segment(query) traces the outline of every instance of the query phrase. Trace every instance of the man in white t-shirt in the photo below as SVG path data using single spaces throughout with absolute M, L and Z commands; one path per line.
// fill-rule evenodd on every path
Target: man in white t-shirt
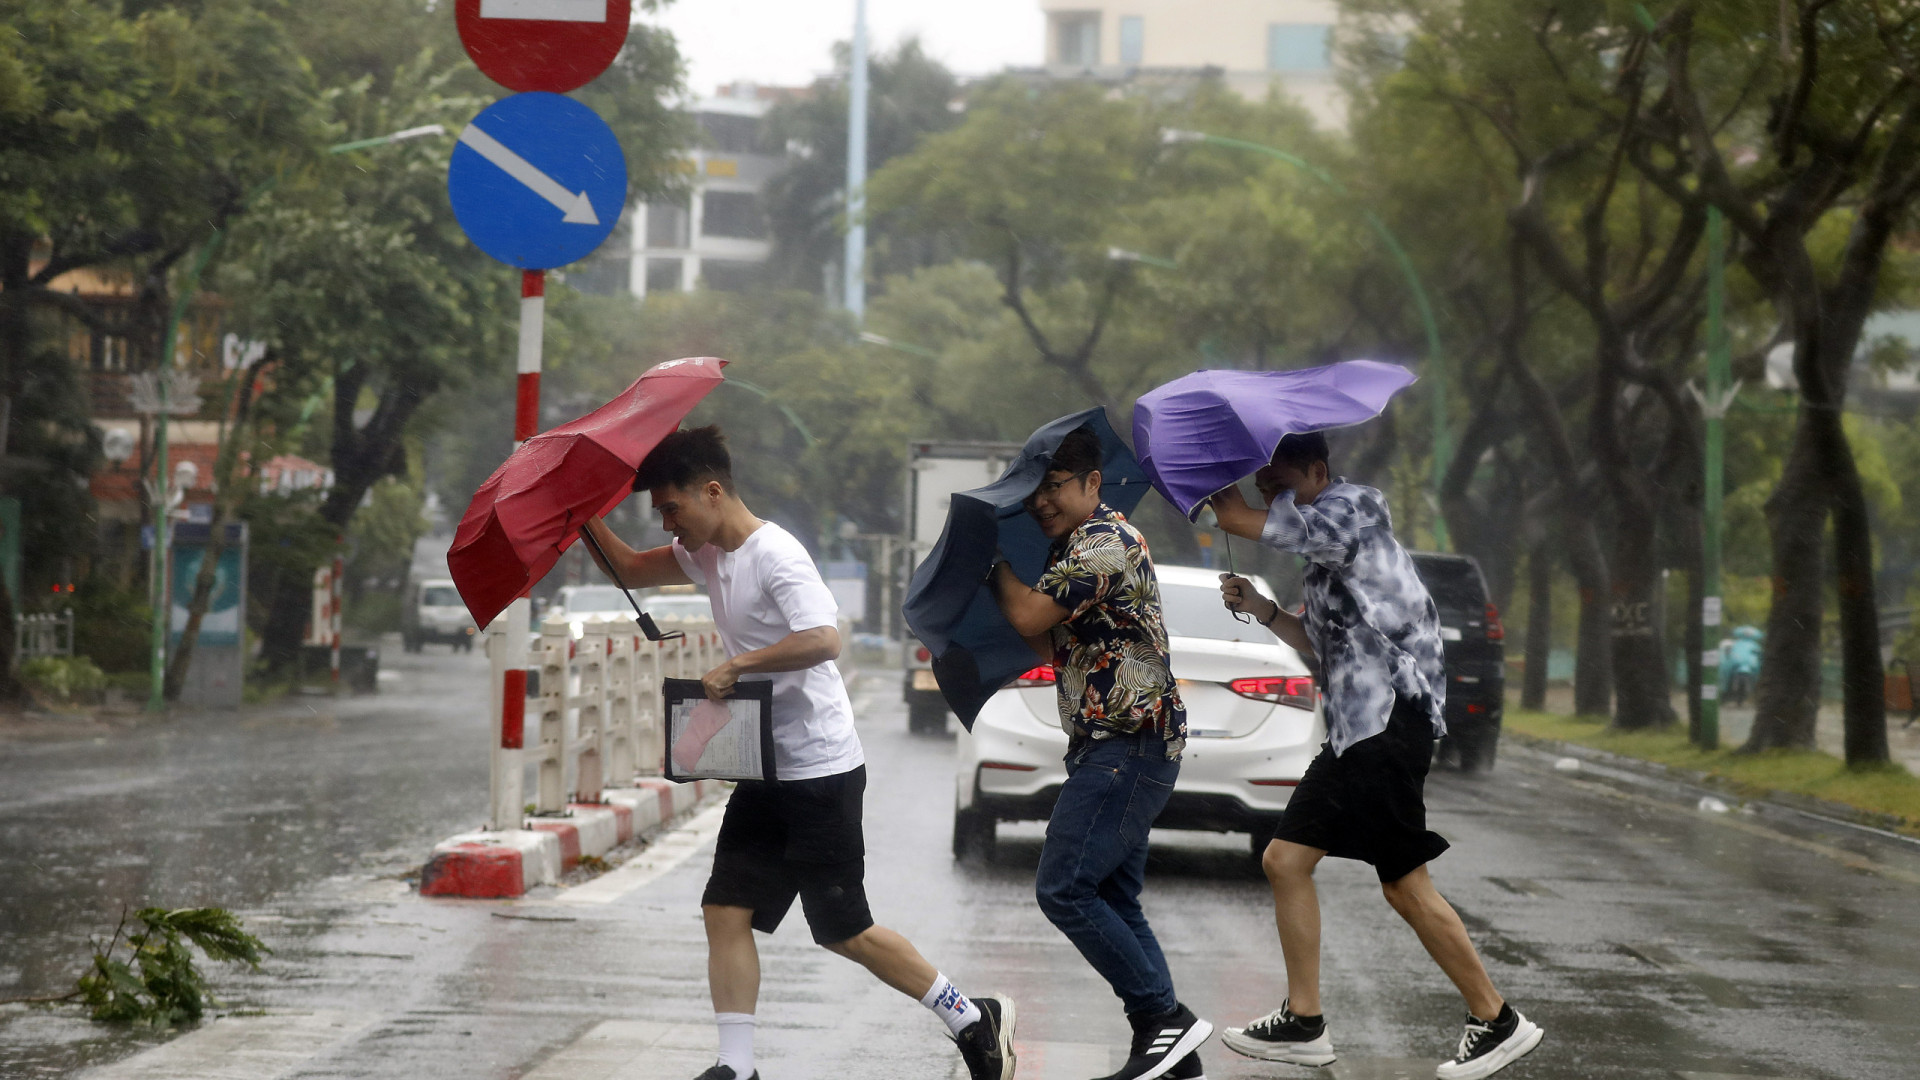
M 633 489 L 647 491 L 674 543 L 640 553 L 620 541 L 598 517 L 587 523 L 623 582 L 634 588 L 691 583 L 706 586 L 728 658 L 701 679 L 710 698 L 723 699 L 743 677 L 770 677 L 777 783 L 743 781 L 729 800 L 702 904 L 709 943 L 709 982 L 720 1038 L 719 1060 L 697 1080 L 755 1080 L 753 1038 L 760 973 L 754 930 L 772 933 L 798 895 L 815 942 L 868 968 L 885 983 L 919 1000 L 945 1022 L 975 1080 L 1012 1080 L 1014 1004 L 1000 995 L 968 999 L 900 934 L 873 923 L 864 891 L 863 797 L 866 773 L 848 696 L 834 662 L 841 649 L 835 601 L 803 546 L 788 531 L 754 516 L 734 491 L 729 454 L 718 426 L 672 433 L 639 465 Z

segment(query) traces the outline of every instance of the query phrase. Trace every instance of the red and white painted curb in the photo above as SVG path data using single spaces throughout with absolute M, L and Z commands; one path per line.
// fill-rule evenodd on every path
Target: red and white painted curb
M 673 821 L 724 789 L 717 781 L 678 784 L 659 778 L 641 778 L 630 788 L 605 788 L 603 804 L 570 804 L 567 817 L 527 818 L 521 830 L 463 832 L 436 845 L 422 873 L 420 895 L 475 898 L 508 898 L 521 896 L 537 885 L 555 883 L 585 856 L 603 856 L 616 847 Z

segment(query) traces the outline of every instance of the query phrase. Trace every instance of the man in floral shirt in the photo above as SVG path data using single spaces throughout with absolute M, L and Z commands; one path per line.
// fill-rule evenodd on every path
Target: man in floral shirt
M 995 566 L 991 580 L 997 601 L 1013 627 L 1055 669 L 1062 726 L 1069 734 L 1067 778 L 1051 816 L 1036 878 L 1036 894 L 1043 911 L 1108 982 L 1122 1002 L 1134 1031 L 1129 1060 L 1106 1080 L 1204 1077 L 1197 1049 L 1213 1029 L 1178 1001 L 1164 956 L 1140 906 L 1149 830 L 1172 792 L 1185 742 L 1186 717 L 1172 673 L 1158 587 L 1146 542 L 1124 516 L 1100 501 L 1102 446 L 1091 430 L 1082 427 L 1063 440 L 1026 508 L 1053 544 L 1047 568 L 1033 588 L 1020 581 L 1005 562 Z

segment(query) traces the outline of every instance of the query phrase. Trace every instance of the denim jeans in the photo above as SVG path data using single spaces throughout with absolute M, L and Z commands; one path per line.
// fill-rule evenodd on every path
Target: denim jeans
M 1140 906 L 1150 827 L 1166 804 L 1179 771 L 1179 762 L 1166 760 L 1164 741 L 1151 733 L 1089 742 L 1066 757 L 1067 778 L 1051 817 L 1036 876 L 1036 895 L 1041 909 L 1113 988 L 1129 1015 L 1164 1013 L 1178 1005 L 1167 963 Z

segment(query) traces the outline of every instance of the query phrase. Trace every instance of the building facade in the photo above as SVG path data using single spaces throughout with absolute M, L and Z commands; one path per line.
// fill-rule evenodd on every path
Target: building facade
M 1040 0 L 1046 19 L 1046 70 L 1057 77 L 1090 76 L 1117 80 L 1180 71 L 1218 70 L 1226 84 L 1248 98 L 1264 98 L 1275 83 L 1304 106 L 1322 127 L 1344 126 L 1346 105 L 1336 80 L 1332 43 L 1339 5 L 1333 0 Z
M 627 288 L 636 296 L 693 290 L 698 287 L 729 290 L 749 288 L 762 280 L 772 247 L 764 196 L 766 185 L 786 164 L 785 156 L 766 152 L 762 137 L 762 121 L 772 105 L 800 91 L 736 84 L 693 104 L 690 110 L 702 134 L 701 145 L 689 150 L 682 162 L 688 184 L 680 199 L 653 201 L 633 208 Z

